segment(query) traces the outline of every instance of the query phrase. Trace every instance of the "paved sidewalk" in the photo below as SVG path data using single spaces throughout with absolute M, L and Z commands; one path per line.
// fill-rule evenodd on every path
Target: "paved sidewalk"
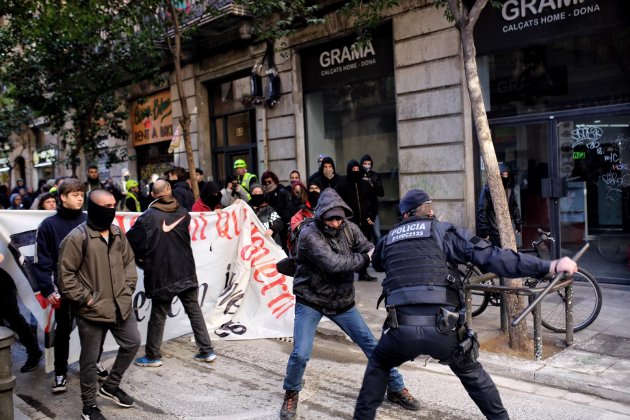
M 530 360 L 484 351 L 484 345 L 494 340 L 500 333 L 499 307 L 488 307 L 484 313 L 473 319 L 473 327 L 478 334 L 482 347 L 480 361 L 489 373 L 594 395 L 630 405 L 630 313 L 627 309 L 630 301 L 630 287 L 615 285 L 601 285 L 603 296 L 602 310 L 596 321 L 584 330 L 574 334 L 574 345 L 548 358 L 538 362 L 533 361 L 533 351 Z M 356 282 L 357 305 L 370 327 L 378 338 L 385 316 L 383 304 L 377 311 L 376 304 L 381 292 L 380 282 L 385 274 L 376 273 L 380 280 L 376 282 Z M 329 338 L 346 339 L 345 334 L 330 321 L 324 319 L 318 328 L 318 333 Z M 553 342 L 559 347 L 563 347 L 564 334 L 553 333 L 543 328 L 543 339 L 546 346 Z M 433 361 L 425 367 L 434 371 L 449 372 L 448 368 Z M 533 319 L 528 316 L 527 320 L 531 335 Z

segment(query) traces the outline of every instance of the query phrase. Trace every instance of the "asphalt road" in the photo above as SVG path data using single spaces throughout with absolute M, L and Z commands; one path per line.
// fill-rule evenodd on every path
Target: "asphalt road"
M 287 360 L 292 347 L 291 343 L 274 339 L 246 341 L 216 342 L 215 347 L 219 357 L 215 363 L 205 364 L 192 360 L 195 346 L 187 336 L 163 344 L 164 366 L 159 368 L 130 367 L 121 387 L 137 399 L 136 406 L 129 409 L 119 408 L 109 401 L 99 398 L 99 405 L 108 419 L 277 419 L 283 396 L 282 383 Z M 366 362 L 359 348 L 347 342 L 317 338 L 313 357 L 307 368 L 304 388 L 300 395 L 299 419 L 351 419 Z M 494 377 L 512 419 L 615 419 L 630 418 L 630 406 L 612 402 L 592 396 L 507 378 Z M 417 360 L 401 368 L 408 389 L 423 403 L 422 411 L 413 413 L 385 402 L 377 414 L 379 419 L 474 419 L 483 418 L 455 376 L 449 373 L 448 368 L 438 372 L 423 369 L 424 360 Z M 77 362 L 71 366 L 68 392 L 55 396 L 50 393 L 52 378 L 41 369 L 27 374 L 18 373 L 23 358 L 20 352 L 15 354 L 13 370 L 17 378 L 16 394 L 48 417 L 79 418 L 81 409 Z M 113 363 L 113 352 L 103 357 L 106 368 Z

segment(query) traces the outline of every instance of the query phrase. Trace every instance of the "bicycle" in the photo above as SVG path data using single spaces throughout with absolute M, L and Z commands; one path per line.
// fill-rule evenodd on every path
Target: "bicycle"
M 578 268 L 578 272 L 573 275 L 573 306 L 574 332 L 581 331 L 593 323 L 600 313 L 602 304 L 602 295 L 600 287 L 596 279 L 586 269 Z M 564 289 L 548 294 L 541 302 L 541 317 L 542 325 L 553 332 L 566 332 L 565 304 L 566 300 Z M 495 306 L 500 306 L 501 297 L 499 293 L 472 290 L 472 317 L 477 316 L 484 312 L 488 305 Z M 546 248 L 546 244 L 556 242 L 550 233 L 538 229 L 539 239 L 532 242 L 532 248 L 521 249 L 520 252 L 535 253 L 537 257 L 541 257 Z M 458 266 L 458 271 L 463 282 L 468 283 L 473 279 L 481 275 L 481 271 L 471 263 Z M 531 288 L 544 287 L 549 282 L 550 278 L 546 277 L 541 279 L 533 278 L 524 278 L 524 286 Z M 491 285 L 495 284 L 495 278 L 479 283 Z

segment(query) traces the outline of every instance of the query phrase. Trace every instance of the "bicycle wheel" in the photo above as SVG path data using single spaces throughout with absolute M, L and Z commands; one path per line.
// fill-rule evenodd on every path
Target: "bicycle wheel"
M 600 287 L 594 277 L 586 270 L 578 268 L 578 272 L 573 275 L 573 310 L 574 332 L 581 331 L 590 325 L 598 316 L 600 312 L 602 304 L 602 295 Z M 544 327 L 556 332 L 566 332 L 565 304 L 566 300 L 565 295 L 565 290 L 563 289 L 549 294 L 542 300 L 541 307 L 541 320 Z
M 488 305 L 489 301 L 489 295 L 484 292 L 476 290 L 471 290 L 472 304 L 472 316 L 475 317 L 484 312 Z M 468 284 L 470 278 L 476 277 L 481 275 L 481 273 L 477 267 L 468 267 L 464 265 L 458 265 L 458 272 L 464 284 Z M 482 283 L 483 284 L 492 284 L 492 279 Z

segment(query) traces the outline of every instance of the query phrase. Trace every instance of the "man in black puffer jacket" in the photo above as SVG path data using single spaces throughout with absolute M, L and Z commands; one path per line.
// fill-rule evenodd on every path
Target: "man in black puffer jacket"
M 152 300 L 151 316 L 148 325 L 145 355 L 135 360 L 136 365 L 155 367 L 162 365 L 160 350 L 162 341 L 166 317 L 171 307 L 171 302 L 176 295 L 179 299 L 189 319 L 199 351 L 194 357 L 197 361 L 210 362 L 216 359 L 202 312 L 198 302 L 198 284 L 189 231 L 191 217 L 183 206 L 173 197 L 170 184 L 164 180 L 157 180 L 154 185 L 152 195 L 155 199 L 127 233 L 127 237 L 134 251 L 138 265 L 144 269 L 144 281 L 146 296 Z
M 283 420 L 294 419 L 297 414 L 298 394 L 302 387 L 302 378 L 313 348 L 313 342 L 317 326 L 322 316 L 326 316 L 338 325 L 362 350 L 368 358 L 376 344 L 376 340 L 355 305 L 354 272 L 368 266 L 373 247 L 355 224 L 346 219 L 352 218 L 352 211 L 333 188 L 328 188 L 322 192 L 316 208 L 314 220 L 306 224 L 302 229 L 298 241 L 293 291 L 296 296 L 294 331 L 294 347 L 289 359 L 283 386 L 286 392 L 280 416 Z M 409 410 L 419 410 L 418 403 L 405 388 L 402 376 L 393 368 L 389 378 L 389 393 L 394 401 Z

